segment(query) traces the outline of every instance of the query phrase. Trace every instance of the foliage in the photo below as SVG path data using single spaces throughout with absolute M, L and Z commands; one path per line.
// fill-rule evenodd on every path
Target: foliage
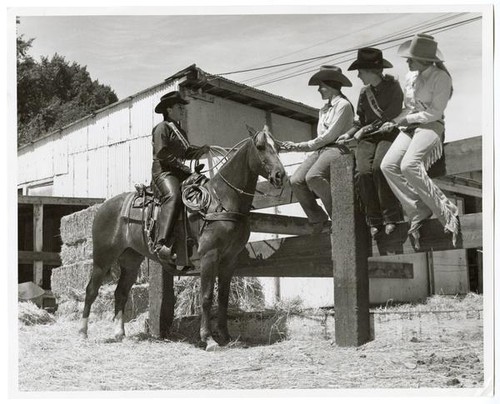
M 50 58 L 44 57 L 37 63 L 29 53 L 34 39 L 25 40 L 22 35 L 17 37 L 17 106 L 18 128 L 18 145 L 29 143 L 44 135 L 67 125 L 99 109 L 116 102 L 118 99 L 111 87 L 100 84 L 97 80 L 92 80 L 85 66 L 81 66 L 75 62 L 70 64 L 63 56 L 56 54 Z

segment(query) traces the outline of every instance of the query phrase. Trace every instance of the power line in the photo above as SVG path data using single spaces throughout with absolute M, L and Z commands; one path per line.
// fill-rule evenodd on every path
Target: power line
M 319 56 L 277 64 L 248 69 L 222 73 L 216 74 L 219 76 L 225 76 L 235 74 L 264 70 L 279 67 L 287 66 L 296 64 L 304 62 L 307 62 L 319 60 L 334 56 L 337 56 L 346 53 L 356 51 L 359 47 L 349 49 L 345 50 L 336 52 L 330 54 Z M 467 24 L 481 19 L 483 17 L 475 17 L 469 19 L 447 25 L 434 29 L 427 30 L 427 32 L 432 32 L 437 31 L 442 32 L 448 28 L 454 27 Z M 379 46 L 388 43 L 410 38 L 414 35 L 412 34 L 400 37 L 393 39 L 384 40 L 374 43 L 372 43 L 368 46 Z
M 454 14 L 451 16 L 439 17 L 428 21 L 423 23 L 417 24 L 408 28 L 396 32 L 391 34 L 387 34 L 375 40 L 377 41 L 384 41 L 396 37 L 401 34 L 409 31 L 411 32 L 420 31 L 433 26 L 437 24 L 441 24 L 452 19 L 457 18 L 466 14 L 465 12 L 460 14 Z M 261 75 L 252 77 L 241 82 L 251 85 L 251 82 L 261 78 L 267 77 L 279 74 L 288 70 L 288 71 L 303 66 L 313 63 L 315 60 L 311 61 L 308 61 L 298 64 L 295 66 L 286 67 L 276 71 L 272 72 L 265 73 Z M 356 49 L 368 46 L 367 43 L 357 45 Z M 364 30 L 368 30 L 369 26 L 364 29 L 355 32 L 361 32 Z M 346 35 L 353 35 L 350 33 Z
M 258 87 L 263 85 L 270 84 L 280 81 L 299 76 L 304 74 L 313 72 L 317 69 L 316 65 L 313 69 L 309 68 L 301 70 L 292 74 L 287 75 L 283 76 L 253 85 L 254 87 Z M 427 32 L 432 33 L 442 32 L 459 27 L 460 26 L 468 24 L 481 19 L 481 17 L 478 17 L 466 20 L 445 26 L 425 31 Z M 413 34 L 406 36 L 370 44 L 370 46 L 378 46 L 386 44 L 393 42 L 399 42 L 405 39 L 411 38 Z M 350 49 L 324 56 L 323 58 L 327 58 L 333 56 L 340 56 L 344 54 L 352 52 L 357 51 L 358 47 L 354 49 Z M 381 50 L 393 48 L 399 45 L 399 43 L 389 46 Z M 341 62 L 344 62 L 355 59 L 355 57 L 351 57 Z M 331 63 L 339 59 L 334 59 L 327 63 Z

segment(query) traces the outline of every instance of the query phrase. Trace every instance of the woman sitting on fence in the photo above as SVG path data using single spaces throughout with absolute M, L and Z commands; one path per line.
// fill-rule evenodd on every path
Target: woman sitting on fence
M 330 162 L 340 155 L 339 146 L 334 144 L 339 136 L 349 130 L 353 124 L 354 112 L 351 104 L 341 92 L 341 86 L 353 86 L 347 77 L 343 75 L 341 69 L 335 66 L 322 66 L 319 72 L 312 76 L 308 85 L 319 85 L 318 90 L 323 100 L 328 102 L 319 110 L 319 121 L 317 127 L 317 137 L 311 140 L 298 143 L 288 141 L 284 143 L 284 149 L 299 151 L 313 151 L 310 155 L 306 158 L 290 178 L 292 189 L 308 218 L 310 223 L 314 225 L 314 232 L 321 232 L 326 226 L 331 215 L 332 204 L 330 182 Z M 317 196 L 320 198 L 328 214 L 320 207 L 316 200 Z
M 420 235 L 419 231 L 423 221 L 435 214 L 443 225 L 446 232 L 451 232 L 453 236 L 452 243 L 455 247 L 459 230 L 458 209 L 431 180 L 426 171 L 440 158 L 443 152 L 444 130 L 444 112 L 452 92 L 452 80 L 450 74 L 444 65 L 434 37 L 424 34 L 417 34 L 413 39 L 402 44 L 397 52 L 407 60 L 409 67 L 404 90 L 404 111 L 390 123 L 385 123 L 380 130 L 389 130 L 396 126 L 401 130 L 382 161 L 381 168 L 390 186 L 402 205 L 410 221 L 409 235 L 413 237 L 417 248 Z
M 399 132 L 396 128 L 384 133 L 377 133 L 378 127 L 402 113 L 403 93 L 398 81 L 391 76 L 383 74 L 383 69 L 393 65 L 383 58 L 382 51 L 374 48 L 363 48 L 358 50 L 357 60 L 352 63 L 348 70 L 358 70 L 358 76 L 364 84 L 359 97 L 357 108 L 358 119 L 352 129 L 338 139 L 338 143 L 342 144 L 347 141 L 354 140 L 358 142 L 356 150 L 356 181 L 359 195 L 364 205 L 367 223 L 370 227 L 370 233 L 374 237 L 383 227 L 387 235 L 394 231 L 397 222 L 402 220 L 401 208 L 398 200 L 394 195 L 381 170 L 380 165 L 384 156 Z

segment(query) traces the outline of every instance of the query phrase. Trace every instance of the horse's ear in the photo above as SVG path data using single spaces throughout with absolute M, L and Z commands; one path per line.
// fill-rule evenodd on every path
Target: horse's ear
M 246 127 L 249 133 L 250 138 L 251 137 L 254 136 L 257 132 L 256 130 L 251 127 L 247 124 L 246 123 Z

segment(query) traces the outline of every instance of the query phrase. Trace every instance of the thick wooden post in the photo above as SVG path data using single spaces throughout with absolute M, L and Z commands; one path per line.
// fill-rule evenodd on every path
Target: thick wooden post
M 151 267 L 149 275 L 149 282 L 150 286 L 149 295 L 149 332 L 153 337 L 162 338 L 166 337 L 173 321 L 175 300 L 174 289 L 174 278 L 158 264 L 154 263 Z
M 334 284 L 335 334 L 336 344 L 341 347 L 360 346 L 370 340 L 369 298 L 368 257 L 371 246 L 369 235 L 364 216 L 360 210 L 356 199 L 354 185 L 354 157 L 349 154 L 334 160 L 331 165 L 332 219 L 332 232 L 331 237 Z
M 33 204 L 33 246 L 35 252 L 43 252 L 43 204 Z M 43 261 L 37 260 L 33 262 L 33 282 L 37 285 L 41 287 L 43 283 Z

